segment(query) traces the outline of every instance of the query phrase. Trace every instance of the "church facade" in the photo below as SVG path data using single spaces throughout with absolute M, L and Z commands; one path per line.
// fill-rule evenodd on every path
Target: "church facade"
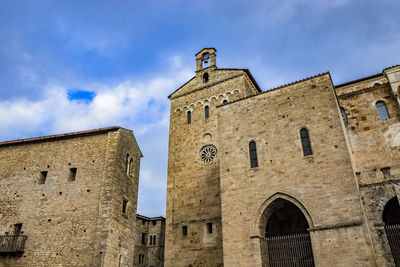
M 215 48 L 205 48 L 196 54 L 196 75 L 169 96 L 171 104 L 167 193 L 167 205 L 165 266 L 396 266 L 400 266 L 399 244 L 400 210 L 398 199 L 400 180 L 400 130 L 399 111 L 400 65 L 385 69 L 381 73 L 339 85 L 334 85 L 328 72 L 263 92 L 247 69 L 235 69 L 217 68 Z

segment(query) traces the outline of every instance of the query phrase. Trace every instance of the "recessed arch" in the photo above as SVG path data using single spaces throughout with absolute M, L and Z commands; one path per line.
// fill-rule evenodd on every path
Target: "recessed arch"
M 397 196 L 390 199 L 386 204 L 383 211 L 382 216 L 382 221 L 384 222 L 384 226 L 387 238 L 392 255 L 396 266 L 400 266 L 400 258 L 399 243 L 400 221 L 400 207 L 399 202 Z
M 282 193 L 275 193 L 263 203 L 259 210 L 259 214 L 257 222 L 257 234 L 260 238 L 261 259 L 264 266 L 288 266 L 285 264 L 290 264 L 290 266 L 314 266 L 314 260 L 309 229 L 314 226 L 312 219 L 302 203 L 290 195 Z
M 266 224 L 269 217 L 272 213 L 273 209 L 272 203 L 278 199 L 282 199 L 288 201 L 297 206 L 301 211 L 305 217 L 307 221 L 310 228 L 314 228 L 314 223 L 311 215 L 304 204 L 296 198 L 292 196 L 288 193 L 282 192 L 277 192 L 272 195 L 265 200 L 260 207 L 257 212 L 255 220 L 253 223 L 253 236 L 257 236 L 264 237 L 265 235 L 265 230 L 266 229 L 262 230 Z

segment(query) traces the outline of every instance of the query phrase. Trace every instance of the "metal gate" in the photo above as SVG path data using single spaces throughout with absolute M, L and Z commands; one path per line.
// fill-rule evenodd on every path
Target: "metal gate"
M 311 241 L 309 233 L 302 233 L 300 234 L 296 234 L 279 236 L 267 237 L 266 239 L 268 251 L 269 265 L 271 267 L 314 267 L 313 255 L 311 245 Z
M 394 260 L 397 267 L 400 267 L 400 226 L 399 224 L 395 224 L 393 225 L 385 225 L 385 229 L 389 243 Z

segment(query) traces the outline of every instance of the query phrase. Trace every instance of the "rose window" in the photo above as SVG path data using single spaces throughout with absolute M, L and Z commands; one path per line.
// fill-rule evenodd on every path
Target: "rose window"
M 211 145 L 207 145 L 203 147 L 200 152 L 200 156 L 203 162 L 208 163 L 212 162 L 215 158 L 217 154 L 217 150 L 215 146 Z

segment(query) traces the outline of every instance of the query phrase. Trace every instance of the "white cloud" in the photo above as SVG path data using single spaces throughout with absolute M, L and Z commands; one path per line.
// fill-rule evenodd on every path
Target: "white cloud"
M 173 68 L 145 80 L 126 80 L 115 86 L 110 86 L 106 84 L 86 85 L 85 90 L 95 91 L 96 95 L 91 102 L 84 101 L 70 100 L 67 94 L 67 86 L 52 84 L 45 85 L 43 96 L 37 100 L 24 99 L 16 100 L 9 100 L 0 102 L 0 136 L 1 140 L 7 140 L 96 128 L 114 125 L 119 125 L 133 130 L 139 142 L 141 149 L 145 156 L 142 160 L 141 181 L 141 191 L 146 200 L 141 202 L 145 206 L 140 210 L 146 214 L 158 215 L 163 214 L 165 205 L 160 204 L 154 205 L 145 197 L 149 195 L 155 196 L 153 191 L 166 191 L 166 180 L 169 112 L 169 101 L 166 97 L 182 83 L 190 78 L 192 74 L 190 68 L 182 65 L 179 57 L 175 56 L 170 59 Z M 153 199 L 154 203 L 165 203 L 165 193 L 157 193 L 157 198 Z

